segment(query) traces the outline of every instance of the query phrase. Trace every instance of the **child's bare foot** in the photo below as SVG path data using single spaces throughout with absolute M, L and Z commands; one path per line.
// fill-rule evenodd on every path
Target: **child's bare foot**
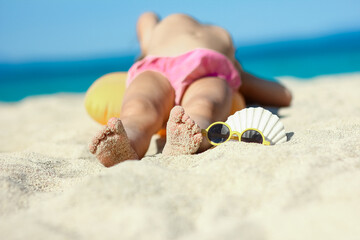
M 184 109 L 180 106 L 175 106 L 171 111 L 166 130 L 167 134 L 167 138 L 165 148 L 164 146 L 163 154 L 170 155 L 193 154 L 197 151 L 202 141 L 202 136 L 200 127 L 185 113 Z
M 89 145 L 89 149 L 91 153 L 96 155 L 98 159 L 104 166 L 109 167 L 126 160 L 133 159 L 139 159 L 139 157 L 131 146 L 128 138 L 121 121 L 117 118 L 111 118 L 106 126 L 101 130 L 98 133 L 92 140 L 92 141 Z

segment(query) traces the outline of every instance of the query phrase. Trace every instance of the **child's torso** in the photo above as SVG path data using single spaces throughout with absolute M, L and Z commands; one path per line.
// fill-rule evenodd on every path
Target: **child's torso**
M 231 59 L 234 57 L 234 49 L 231 38 L 228 32 L 222 28 L 215 26 L 200 24 L 194 19 L 186 15 L 180 14 L 176 14 L 170 16 L 159 22 L 153 31 L 151 38 L 148 44 L 148 50 L 147 55 L 166 56 L 176 56 L 194 49 L 197 48 L 208 48 L 219 52 L 227 56 Z

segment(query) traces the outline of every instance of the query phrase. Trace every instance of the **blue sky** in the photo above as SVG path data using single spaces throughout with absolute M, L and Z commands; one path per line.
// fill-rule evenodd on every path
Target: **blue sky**
M 309 38 L 341 32 L 354 31 L 360 30 L 360 0 L 233 0 L 229 1 L 209 0 L 188 0 L 174 1 L 168 0 L 136 1 L 106 0 L 0 0 L 0 62 L 19 62 L 47 60 L 62 60 L 114 56 L 124 53 L 138 51 L 135 29 L 137 17 L 144 11 L 156 11 L 162 17 L 178 12 L 188 13 L 202 22 L 219 25 L 230 31 L 237 45 L 247 45 L 284 40 Z

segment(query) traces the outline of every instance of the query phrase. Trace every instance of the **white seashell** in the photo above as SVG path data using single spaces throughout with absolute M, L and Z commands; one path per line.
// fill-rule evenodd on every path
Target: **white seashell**
M 252 128 L 260 130 L 263 134 L 266 141 L 269 141 L 271 145 L 282 143 L 287 141 L 287 139 L 284 127 L 278 116 L 274 115 L 269 111 L 265 109 L 260 107 L 254 108 L 250 107 L 241 110 L 228 117 L 226 123 L 230 126 L 232 130 L 237 132 L 242 133 L 245 129 Z M 251 137 L 249 136 L 243 135 L 246 137 Z M 250 135 L 250 132 L 246 133 Z

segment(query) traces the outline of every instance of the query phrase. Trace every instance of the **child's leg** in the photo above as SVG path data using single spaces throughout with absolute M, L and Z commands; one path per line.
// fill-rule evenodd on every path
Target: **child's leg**
M 108 167 L 128 159 L 139 159 L 144 156 L 148 148 L 152 135 L 162 128 L 168 117 L 170 111 L 174 104 L 175 94 L 173 88 L 164 76 L 155 72 L 148 71 L 141 74 L 130 84 L 125 93 L 121 112 L 120 119 L 111 119 L 108 124 L 104 129 L 100 131 L 98 135 L 94 137 L 93 141 L 90 147 L 92 153 L 96 154 L 101 163 Z
M 171 115 L 183 115 L 184 121 L 180 122 L 172 121 L 171 117 L 170 117 L 167 128 L 176 129 L 171 131 L 167 131 L 167 141 L 163 153 L 166 154 L 181 154 L 181 144 L 188 134 L 184 134 L 184 129 L 182 126 L 185 121 L 192 122 L 187 118 L 191 119 L 201 127 L 197 131 L 207 128 L 212 123 L 216 121 L 225 121 L 230 112 L 232 99 L 232 91 L 225 80 L 214 77 L 207 77 L 196 81 L 190 85 L 183 96 L 181 104 L 187 114 L 185 114 L 178 109 L 173 109 Z M 199 151 L 203 151 L 210 147 L 210 144 L 206 141 L 202 141 Z M 197 133 L 195 126 L 192 130 L 192 134 Z M 198 135 L 194 135 L 195 139 L 199 137 Z M 181 133 L 177 134 L 176 128 Z M 188 154 L 193 152 L 184 152 Z M 197 147 L 199 147 L 198 143 Z

